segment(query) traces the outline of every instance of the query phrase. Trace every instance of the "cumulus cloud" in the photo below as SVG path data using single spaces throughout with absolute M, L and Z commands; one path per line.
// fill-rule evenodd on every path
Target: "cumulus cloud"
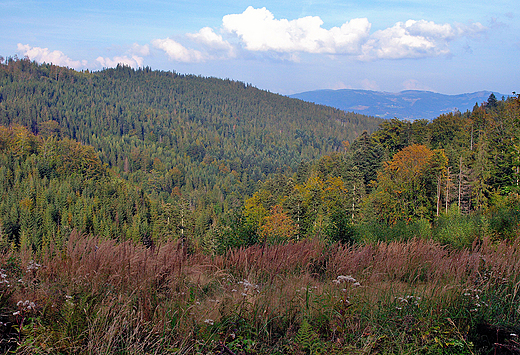
M 229 57 L 234 57 L 235 55 L 234 47 L 228 42 L 224 40 L 222 36 L 215 33 L 212 29 L 208 27 L 204 27 L 196 33 L 192 34 L 187 34 L 188 38 L 203 45 L 210 50 L 226 52 Z
M 272 13 L 264 7 L 256 9 L 250 6 L 242 13 L 223 16 L 222 29 L 226 33 L 236 35 L 238 39 L 246 50 L 254 52 L 298 53 L 335 54 L 351 55 L 362 60 L 416 58 L 446 55 L 450 53 L 449 43 L 457 38 L 478 36 L 487 29 L 481 23 L 457 24 L 438 24 L 432 21 L 420 20 L 409 20 L 405 22 L 398 22 L 393 26 L 370 34 L 371 24 L 366 18 L 358 18 L 345 22 L 342 26 L 329 29 L 322 28 L 323 22 L 318 16 L 309 16 L 293 20 L 281 19 L 276 19 Z M 207 38 L 217 36 L 213 31 L 207 28 Z M 223 40 L 215 38 L 215 44 Z M 206 38 L 200 34 L 198 38 Z
M 449 43 L 456 38 L 465 36 L 467 37 L 476 35 L 486 29 L 479 23 L 472 24 L 469 26 L 463 25 L 437 24 L 431 21 L 419 20 L 421 21 L 409 20 L 405 22 L 398 22 L 392 27 L 378 31 L 371 35 L 363 46 L 363 54 L 359 57 L 366 60 L 377 59 L 389 59 L 429 57 L 450 54 Z
M 488 29 L 488 28 L 484 26 L 481 23 L 477 22 L 475 23 L 471 23 L 467 25 L 458 23 L 455 24 L 456 34 L 459 36 L 470 37 L 478 37 Z
M 116 56 L 112 58 L 107 58 L 99 57 L 95 60 L 100 66 L 104 68 L 115 67 L 119 64 L 127 65 L 134 68 L 138 68 L 143 66 L 143 58 L 136 55 L 132 55 L 131 57 L 125 56 Z
M 149 45 L 147 44 L 142 46 L 136 43 L 134 43 L 131 47 L 131 53 L 142 56 L 148 56 L 150 53 Z
M 435 24 L 430 22 L 409 20 L 404 23 L 400 22 L 389 28 L 375 32 L 367 42 L 363 46 L 363 52 L 362 59 L 386 59 L 413 58 L 435 56 L 449 53 L 447 42 L 453 35 L 453 31 L 450 25 L 444 26 Z
M 32 60 L 36 61 L 40 63 L 50 63 L 61 66 L 64 66 L 77 69 L 85 67 L 87 64 L 86 60 L 79 61 L 71 59 L 62 52 L 57 50 L 50 52 L 48 48 L 34 47 L 18 43 L 17 48 L 23 55 L 28 57 Z
M 335 54 L 340 53 L 354 53 L 358 51 L 362 42 L 368 37 L 371 25 L 366 18 L 354 19 L 345 23 L 340 27 L 335 27 L 329 30 L 322 28 L 323 22 L 318 16 L 309 16 L 290 21 L 286 19 L 277 20 L 271 12 L 265 8 L 257 9 L 250 6 L 241 14 L 231 14 L 223 17 L 222 27 L 226 32 L 236 34 L 244 44 L 246 50 L 255 51 L 298 52 Z
M 156 48 L 160 49 L 166 52 L 166 53 L 170 59 L 175 61 L 188 63 L 191 62 L 203 62 L 205 59 L 202 53 L 196 50 L 187 48 L 182 45 L 174 40 L 167 38 L 165 39 L 156 39 L 152 41 L 152 45 Z

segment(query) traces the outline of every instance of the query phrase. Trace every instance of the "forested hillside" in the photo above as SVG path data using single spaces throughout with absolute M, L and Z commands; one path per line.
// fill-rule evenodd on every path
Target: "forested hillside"
M 381 121 L 378 119 L 311 104 L 262 91 L 239 82 L 156 71 L 147 68 L 136 70 L 123 66 L 94 73 L 81 72 L 46 64 L 38 65 L 25 59 L 17 60 L 10 59 L 0 66 L 0 123 L 4 125 L 15 123 L 29 127 L 33 133 L 45 134 L 50 128 L 58 131 L 64 136 L 92 146 L 99 151 L 101 160 L 129 179 L 145 183 L 146 189 L 153 193 L 171 192 L 175 186 L 182 190 L 212 188 L 227 179 L 226 185 L 240 183 L 245 187 L 275 172 L 287 172 L 295 169 L 301 160 L 313 159 L 329 152 L 341 149 L 343 141 L 351 141 L 364 130 L 373 131 Z
M 364 133 L 342 153 L 328 154 L 310 164 L 302 164 L 295 175 L 282 175 L 265 183 L 245 204 L 238 244 L 250 241 L 273 241 L 315 238 L 333 241 L 358 241 L 403 240 L 416 237 L 433 238 L 460 248 L 487 237 L 499 239 L 514 239 L 520 234 L 520 100 L 518 96 L 500 102 L 491 94 L 487 101 L 474 107 L 472 112 L 442 115 L 432 121 L 420 120 L 412 122 L 394 119 L 383 122 L 377 131 L 371 135 Z
M 138 241 L 150 242 L 151 203 L 142 190 L 110 175 L 106 167 L 97 156 L 91 146 L 85 146 L 66 138 L 60 140 L 54 136 L 46 138 L 34 135 L 22 126 L 12 126 L 8 129 L 0 126 L 0 245 L 2 249 L 19 246 L 30 247 L 35 250 L 51 246 L 61 248 L 72 231 L 76 230 L 110 239 L 116 238 L 120 240 L 132 239 Z
M 77 72 L 67 68 L 32 62 L 27 59 L 8 58 L 0 67 L 0 123 L 6 127 L 15 124 L 25 126 L 42 141 L 51 137 L 72 139 L 86 145 L 91 145 L 101 161 L 113 174 L 140 187 L 157 205 L 155 219 L 167 221 L 168 228 L 151 234 L 179 235 L 185 232 L 200 239 L 209 233 L 206 238 L 212 239 L 222 218 L 227 214 L 234 214 L 244 198 L 254 192 L 259 183 L 275 173 L 292 174 L 302 161 L 309 161 L 327 153 L 343 150 L 345 144 L 365 130 L 374 131 L 382 120 L 308 103 L 263 91 L 239 82 L 157 71 L 146 68 L 136 70 L 122 66 L 97 72 Z M 9 229 L 10 240 L 19 239 L 18 228 Z

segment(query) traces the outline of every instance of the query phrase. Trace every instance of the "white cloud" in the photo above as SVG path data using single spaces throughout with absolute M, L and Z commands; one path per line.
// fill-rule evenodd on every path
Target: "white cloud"
M 149 45 L 147 44 L 142 46 L 136 43 L 134 43 L 131 48 L 131 53 L 133 53 L 142 56 L 148 56 L 150 53 Z
M 208 48 L 214 50 L 219 51 L 223 51 L 227 53 L 229 57 L 234 57 L 235 55 L 234 47 L 228 42 L 224 40 L 222 36 L 215 33 L 212 29 L 208 27 L 204 27 L 196 33 L 192 34 L 187 34 L 188 38 L 194 41 L 204 45 Z
M 457 23 L 455 25 L 456 32 L 458 36 L 471 37 L 477 37 L 484 33 L 488 28 L 484 26 L 481 23 L 477 22 L 475 23 L 471 23 L 468 25 Z
M 428 57 L 449 54 L 448 41 L 453 35 L 453 31 L 450 25 L 446 27 L 437 25 L 423 21 L 419 22 L 410 20 L 404 23 L 399 22 L 392 27 L 375 32 L 367 42 L 363 46 L 363 54 L 360 59 L 388 59 L 411 58 Z
M 143 66 L 143 58 L 136 55 L 132 55 L 131 57 L 125 56 L 116 56 L 112 58 L 107 58 L 99 57 L 95 60 L 100 66 L 104 68 L 115 67 L 119 64 L 127 65 L 134 68 L 138 68 Z
M 87 60 L 77 61 L 71 59 L 62 52 L 57 50 L 51 52 L 48 48 L 34 47 L 28 45 L 23 45 L 20 43 L 18 43 L 17 48 L 23 55 L 28 57 L 32 60 L 36 61 L 40 63 L 50 63 L 61 66 L 64 66 L 77 69 L 82 68 L 87 66 Z
M 399 22 L 394 27 L 398 26 L 405 29 L 408 34 L 415 37 L 424 37 L 432 39 L 449 40 L 453 39 L 455 35 L 455 32 L 453 28 L 450 24 L 437 24 L 432 21 L 428 21 L 422 20 L 418 21 L 412 20 L 407 20 L 404 24 Z
M 367 41 L 363 46 L 363 54 L 359 58 L 364 60 L 432 57 L 442 55 L 450 54 L 449 43 L 457 38 L 464 37 L 475 37 L 487 29 L 479 23 L 475 23 L 468 25 L 457 24 L 453 26 L 449 24 L 437 24 L 431 21 L 419 20 L 421 21 L 409 20 L 405 22 L 398 22 L 392 27 L 378 31 L 371 35 Z
M 201 62 L 205 59 L 202 53 L 196 50 L 187 48 L 175 41 L 169 38 L 164 39 L 156 39 L 152 41 L 152 45 L 156 48 L 160 49 L 166 52 L 170 59 L 176 61 L 189 63 L 192 62 Z
M 250 6 L 242 13 L 223 16 L 222 29 L 228 33 L 235 34 L 242 43 L 246 50 L 257 52 L 297 53 L 338 54 L 352 55 L 361 60 L 412 58 L 430 57 L 450 54 L 449 43 L 459 37 L 476 37 L 487 29 L 478 22 L 466 25 L 460 24 L 438 24 L 432 21 L 420 20 L 409 20 L 405 22 L 398 22 L 393 26 L 370 34 L 371 25 L 367 18 L 356 18 L 344 23 L 341 27 L 334 27 L 329 30 L 323 28 L 323 22 L 318 16 L 309 16 L 293 20 L 281 19 L 275 19 L 274 15 L 264 7 L 257 9 Z M 216 35 L 208 28 L 208 34 Z
M 352 20 L 339 27 L 335 27 L 329 30 L 322 28 L 323 22 L 319 17 L 305 17 L 290 21 L 286 19 L 277 20 L 272 13 L 265 8 L 257 9 L 250 6 L 241 14 L 231 14 L 223 17 L 223 29 L 230 33 L 235 33 L 243 42 L 247 50 L 254 51 L 299 52 L 335 54 L 340 53 L 356 53 L 359 49 L 361 44 L 368 36 L 371 25 L 366 18 Z

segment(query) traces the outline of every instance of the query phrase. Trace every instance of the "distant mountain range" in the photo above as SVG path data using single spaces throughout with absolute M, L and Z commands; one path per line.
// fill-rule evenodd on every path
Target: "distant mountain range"
M 392 93 L 364 90 L 343 89 L 339 90 L 320 90 L 304 92 L 292 95 L 290 97 L 337 108 L 342 110 L 390 119 L 394 117 L 407 120 L 424 119 L 433 119 L 442 114 L 458 111 L 464 112 L 473 108 L 476 103 L 480 104 L 488 99 L 492 91 L 483 91 L 454 95 L 447 95 L 426 91 L 407 90 L 397 93 Z M 494 92 L 495 97 L 499 100 L 505 95 Z

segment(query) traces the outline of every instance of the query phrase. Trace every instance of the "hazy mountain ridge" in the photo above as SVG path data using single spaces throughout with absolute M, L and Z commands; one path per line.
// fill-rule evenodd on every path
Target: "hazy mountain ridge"
M 506 95 L 490 91 L 481 91 L 456 95 L 446 95 L 428 91 L 408 90 L 397 93 L 382 92 L 366 90 L 356 90 L 350 89 L 332 90 L 328 89 L 304 92 L 290 95 L 290 97 L 325 105 L 348 111 L 384 118 L 396 118 L 409 120 L 422 119 L 433 119 L 444 113 L 457 111 L 464 112 L 473 108 L 475 104 L 479 104 L 487 100 L 491 92 L 499 99 Z

